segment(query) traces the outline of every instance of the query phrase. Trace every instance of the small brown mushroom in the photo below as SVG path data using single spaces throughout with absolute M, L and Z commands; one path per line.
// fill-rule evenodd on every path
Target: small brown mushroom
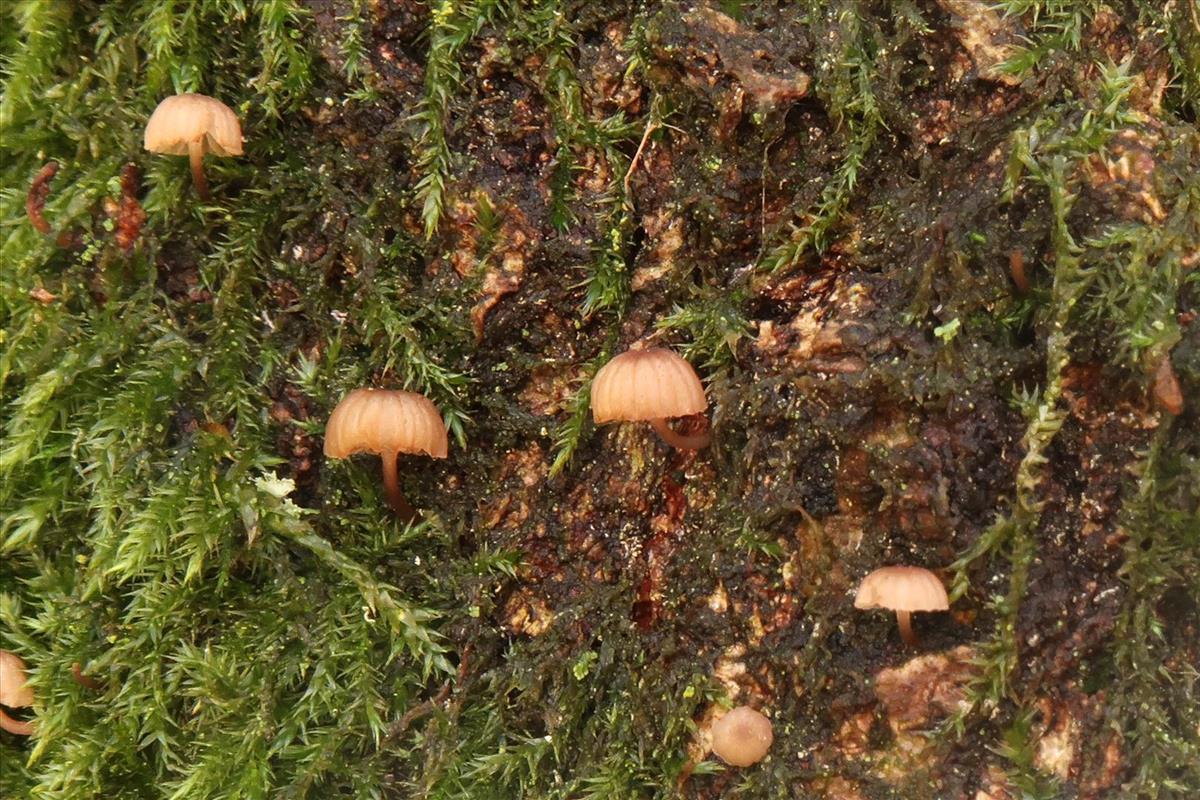
M 704 389 L 695 371 L 688 362 L 670 350 L 659 348 L 627 351 L 609 361 L 596 375 L 592 384 L 591 404 L 595 423 L 601 424 L 612 421 L 648 421 L 660 438 L 676 448 L 699 449 L 708 445 L 710 438 L 708 433 L 688 436 L 677 433 L 667 425 L 667 418 L 684 416 L 703 412 L 708 407 Z
M 731 710 L 717 720 L 712 729 L 712 749 L 721 759 L 734 766 L 745 767 L 756 763 L 765 757 L 773 741 L 773 732 L 770 720 L 760 712 L 747 706 L 740 706 Z
M 405 521 L 413 520 L 415 513 L 400 492 L 397 473 L 397 458 L 400 453 L 425 454 L 435 458 L 447 458 L 448 436 L 440 412 L 425 396 L 407 391 L 360 388 L 352 391 L 341 400 L 330 417 L 325 433 L 324 452 L 327 457 L 344 458 L 360 452 L 376 453 L 382 457 L 384 482 L 389 502 L 398 517 Z
M 875 570 L 864 578 L 858 590 L 854 604 L 857 609 L 883 608 L 894 611 L 903 640 L 910 646 L 916 646 L 919 642 L 911 627 L 911 616 L 912 612 L 943 611 L 949 609 L 949 599 L 942 581 L 932 572 L 924 568 L 905 566 L 890 566 Z
M 8 651 L 0 650 L 0 705 L 15 709 L 33 706 L 34 698 L 32 688 L 27 684 L 26 665 L 20 657 Z M 33 722 L 20 721 L 9 716 L 4 710 L 0 708 L 0 728 L 13 734 L 27 736 L 34 732 Z
M 240 156 L 243 152 L 241 126 L 234 111 L 218 100 L 204 95 L 187 93 L 165 98 L 157 107 L 151 116 L 144 133 L 144 146 L 147 151 L 177 155 L 188 154 L 195 187 L 200 197 L 205 200 L 211 199 L 202 164 L 203 156 L 208 152 L 221 156 Z

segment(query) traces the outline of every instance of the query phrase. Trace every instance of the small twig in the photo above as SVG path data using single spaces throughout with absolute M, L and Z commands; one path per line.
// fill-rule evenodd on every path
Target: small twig
M 395 723 L 390 727 L 383 738 L 381 745 L 391 742 L 403 735 L 410 725 L 419 718 L 433 711 L 437 705 L 438 699 L 449 693 L 450 683 L 447 681 L 434 699 L 425 701 L 410 709 Z
M 411 708 L 398 720 L 389 727 L 382 740 L 381 745 L 394 741 L 404 734 L 411 724 L 420 718 L 432 712 L 440 706 L 444 706 L 451 694 L 452 682 L 447 680 L 432 699 L 425 701 Z M 465 648 L 461 657 L 458 673 L 455 682 L 461 684 L 465 676 L 468 662 L 469 648 Z
M 766 199 L 767 191 L 766 186 L 769 168 L 769 149 L 774 140 L 765 144 L 763 150 L 760 186 L 760 239 L 759 250 L 754 261 L 760 260 L 766 245 Z
M 632 205 L 630 198 L 630 185 L 632 177 L 641 159 L 644 150 L 651 134 L 661 126 L 661 122 L 656 119 L 651 119 L 648 123 L 637 149 L 631 161 L 623 181 L 623 186 L 626 204 Z

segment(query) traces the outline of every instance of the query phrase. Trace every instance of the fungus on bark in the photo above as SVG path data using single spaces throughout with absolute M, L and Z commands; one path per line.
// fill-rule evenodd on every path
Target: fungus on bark
M 942 581 L 932 572 L 924 568 L 905 566 L 890 566 L 875 570 L 864 578 L 858 590 L 854 604 L 857 609 L 884 608 L 895 612 L 900 632 L 906 644 L 916 646 L 918 641 L 911 625 L 912 612 L 943 611 L 949 609 L 949 599 Z
M 731 710 L 717 720 L 712 729 L 712 750 L 724 761 L 734 766 L 745 767 L 756 763 L 765 757 L 773 741 L 773 732 L 770 720 L 760 712 L 747 706 L 740 706 Z
M 176 155 L 188 155 L 195 186 L 200 197 L 205 200 L 211 199 L 202 164 L 204 155 L 210 152 L 219 156 L 240 156 L 243 152 L 241 126 L 234 111 L 220 101 L 202 94 L 177 94 L 163 100 L 152 114 L 145 130 L 144 146 L 147 151 Z
M 670 428 L 666 419 L 700 413 L 706 410 L 707 402 L 704 389 L 697 374 L 688 362 L 673 352 L 663 348 L 626 351 L 609 361 L 596 375 L 592 383 L 591 402 L 594 420 L 597 425 L 612 421 L 647 421 L 664 441 L 677 448 L 698 449 L 708 446 L 710 434 L 682 435 Z
M 390 506 L 403 521 L 410 521 L 416 514 L 400 492 L 397 471 L 397 459 L 400 453 L 428 455 L 435 458 L 446 458 L 448 451 L 447 432 L 440 412 L 425 396 L 407 391 L 360 388 L 352 391 L 341 400 L 331 415 L 326 428 L 324 452 L 327 457 L 345 458 L 360 452 L 376 453 L 382 457 L 384 482 Z
M 33 705 L 34 699 L 32 688 L 27 684 L 26 665 L 20 657 L 8 651 L 0 650 L 0 705 L 13 709 L 27 708 Z M 27 736 L 35 732 L 33 723 L 12 718 L 4 710 L 0 708 L 0 728 L 10 733 Z

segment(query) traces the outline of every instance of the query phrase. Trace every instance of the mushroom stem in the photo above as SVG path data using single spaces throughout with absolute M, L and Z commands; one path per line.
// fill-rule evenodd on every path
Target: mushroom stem
M 31 735 L 34 731 L 34 727 L 32 723 L 17 720 L 10 717 L 2 710 L 0 710 L 0 729 L 16 735 L 27 736 Z
M 201 199 L 207 201 L 211 200 L 211 196 L 203 169 L 204 148 L 202 139 L 190 141 L 188 147 L 189 160 L 194 183 L 197 193 Z
M 416 515 L 415 511 L 402 495 L 398 483 L 397 461 L 398 453 L 393 452 L 382 454 L 384 484 L 390 507 L 402 522 L 408 522 L 414 519 Z
M 693 435 L 686 435 L 680 434 L 673 430 L 664 418 L 650 419 L 650 423 L 657 434 L 664 442 L 678 449 L 684 449 L 697 450 L 706 447 L 709 443 L 711 438 L 709 432 Z
M 918 639 L 912 628 L 911 621 L 911 611 L 896 610 L 896 615 L 897 621 L 902 638 L 907 645 L 911 647 L 918 647 Z

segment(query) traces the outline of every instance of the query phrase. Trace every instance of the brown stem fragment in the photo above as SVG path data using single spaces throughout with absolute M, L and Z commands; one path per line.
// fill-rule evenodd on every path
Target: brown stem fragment
M 82 665 L 78 662 L 73 662 L 71 669 L 72 678 L 80 685 L 92 690 L 96 690 L 100 689 L 100 684 L 95 680 L 82 673 Z

